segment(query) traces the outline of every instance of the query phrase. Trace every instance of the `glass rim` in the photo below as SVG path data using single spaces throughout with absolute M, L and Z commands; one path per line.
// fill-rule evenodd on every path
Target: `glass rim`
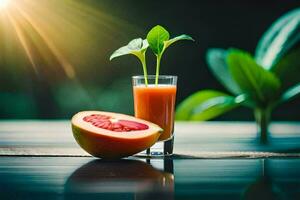
M 159 74 L 158 79 L 172 79 L 177 78 L 175 79 L 179 78 L 175 75 L 160 75 Z M 135 75 L 131 77 L 133 78 L 131 79 L 145 79 L 144 75 Z M 147 79 L 156 79 L 156 75 L 147 75 Z

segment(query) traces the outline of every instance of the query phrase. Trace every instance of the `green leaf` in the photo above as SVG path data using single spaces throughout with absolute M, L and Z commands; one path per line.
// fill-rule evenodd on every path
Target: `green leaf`
M 195 93 L 190 96 L 183 101 L 178 107 L 176 111 L 176 120 L 206 120 L 211 119 L 220 115 L 236 107 L 245 100 L 240 96 L 236 98 L 221 92 L 212 90 L 204 90 Z
M 285 90 L 298 83 L 300 83 L 300 48 L 291 51 L 278 62 L 272 69 L 273 73 L 274 73 L 278 76 L 281 81 L 282 85 L 282 90 Z
M 169 47 L 169 46 L 177 41 L 182 40 L 193 40 L 193 38 L 189 36 L 184 34 L 176 37 L 169 40 L 170 36 L 169 32 L 166 29 L 159 25 L 157 25 L 151 29 L 147 35 L 147 40 L 149 44 L 149 46 L 152 50 L 156 56 L 156 74 L 155 82 L 156 86 L 158 83 L 158 79 L 160 68 L 160 64 L 162 56 L 167 47 Z
M 227 63 L 226 64 L 227 51 L 222 49 L 209 49 L 207 53 L 206 58 L 208 65 L 210 69 L 216 78 L 222 83 L 224 87 L 234 94 L 240 94 L 241 92 L 240 88 L 232 77 L 229 71 L 229 69 Z
M 189 40 L 194 41 L 194 40 L 191 36 L 184 34 L 181 35 L 176 37 L 175 37 L 169 40 L 164 42 L 164 49 L 165 49 L 174 43 L 181 40 Z
M 270 69 L 297 43 L 299 42 L 300 38 L 300 8 L 298 8 L 292 11 L 291 11 L 284 15 L 274 22 L 271 26 L 262 37 L 259 42 L 256 49 L 255 57 L 256 61 L 266 69 Z
M 157 25 L 151 29 L 147 35 L 147 40 L 149 44 L 149 45 L 152 50 L 156 55 L 160 55 L 162 52 L 164 48 L 164 42 L 169 40 L 170 34 L 169 36 L 169 32 L 166 29 L 159 25 Z
M 237 49 L 233 49 L 229 51 L 227 58 L 227 63 L 229 67 L 230 72 L 236 82 L 244 93 L 246 93 L 251 99 L 260 104 L 269 103 L 277 98 L 280 90 L 280 80 L 273 73 L 266 70 L 256 63 L 250 54 Z
M 140 58 L 142 55 L 147 49 L 149 45 L 148 44 L 147 40 L 144 40 L 140 38 L 136 38 L 138 39 L 134 39 L 127 44 L 127 45 L 122 47 L 118 49 L 110 56 L 110 60 L 111 60 L 117 57 L 125 55 L 131 54 L 135 55 Z
M 295 98 L 300 96 L 300 83 L 298 83 L 298 84 L 292 87 L 283 93 L 281 98 L 281 102 L 284 102 Z
M 146 39 L 144 40 L 140 38 L 136 38 L 138 39 L 134 39 L 127 44 L 127 45 L 122 47 L 118 49 L 110 56 L 110 60 L 120 56 L 127 55 L 131 54 L 136 56 L 140 61 L 142 65 L 143 69 L 144 77 L 145 81 L 145 85 L 148 85 L 147 72 L 146 59 L 145 54 L 149 45 L 147 40 Z

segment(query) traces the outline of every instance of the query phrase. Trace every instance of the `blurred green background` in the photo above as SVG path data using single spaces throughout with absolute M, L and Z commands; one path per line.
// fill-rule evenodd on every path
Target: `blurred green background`
M 58 0 L 24 1 L 11 0 L 12 2 L 0 11 L 0 119 L 24 119 L 35 118 L 42 119 L 69 118 L 78 111 L 91 109 L 102 110 L 133 114 L 133 101 L 131 87 L 131 75 L 142 74 L 142 69 L 137 59 L 132 56 L 119 58 L 110 62 L 109 57 L 114 50 L 126 44 L 132 39 L 138 37 L 145 37 L 150 28 L 157 24 L 167 27 L 172 37 L 184 33 L 191 35 L 197 41 L 194 43 L 180 42 L 168 49 L 162 61 L 161 68 L 161 74 L 173 74 L 179 76 L 177 103 L 196 91 L 207 88 L 225 91 L 208 69 L 205 60 L 206 49 L 213 47 L 227 48 L 234 47 L 244 49 L 253 53 L 259 39 L 272 22 L 286 12 L 300 5 L 299 1 L 288 0 L 256 1 L 251 0 L 243 1 L 198 0 L 175 1 L 168 0 L 162 1 L 122 0 Z M 296 99 L 276 109 L 273 116 L 274 120 L 300 120 L 300 99 Z M 253 120 L 252 112 L 243 107 L 215 119 L 219 120 Z M 150 73 L 154 74 L 155 58 L 149 52 L 148 67 Z

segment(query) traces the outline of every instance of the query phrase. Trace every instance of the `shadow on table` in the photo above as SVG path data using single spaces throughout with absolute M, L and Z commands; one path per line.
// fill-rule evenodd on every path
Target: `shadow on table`
M 138 160 L 118 160 L 114 161 L 104 160 L 94 160 L 82 166 L 76 170 L 70 175 L 65 184 L 64 195 L 65 199 L 92 199 L 97 198 L 103 200 L 107 199 L 111 200 L 118 199 L 167 199 L 174 199 L 174 186 L 173 165 L 173 160 L 169 159 L 169 160 L 164 161 L 164 169 L 157 169 L 150 164 L 148 159 L 148 163 Z

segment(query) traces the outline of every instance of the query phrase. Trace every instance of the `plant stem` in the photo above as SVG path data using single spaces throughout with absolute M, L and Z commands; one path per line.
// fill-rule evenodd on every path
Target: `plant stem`
M 258 128 L 258 132 L 260 135 L 260 140 L 262 144 L 266 144 L 268 141 L 268 130 L 270 121 L 271 113 L 271 108 L 269 107 L 265 108 L 256 108 L 254 112 L 254 113 Z
M 158 85 L 158 81 L 159 73 L 160 68 L 161 56 L 159 53 L 156 57 L 157 57 L 156 64 L 156 74 L 155 81 L 155 85 Z
M 148 78 L 146 64 L 145 58 L 144 58 L 142 63 L 144 76 L 146 88 L 148 85 Z
M 148 77 L 147 72 L 146 61 L 145 52 L 140 56 L 137 57 L 140 59 L 140 60 L 142 64 L 144 76 L 146 88 L 148 85 Z

